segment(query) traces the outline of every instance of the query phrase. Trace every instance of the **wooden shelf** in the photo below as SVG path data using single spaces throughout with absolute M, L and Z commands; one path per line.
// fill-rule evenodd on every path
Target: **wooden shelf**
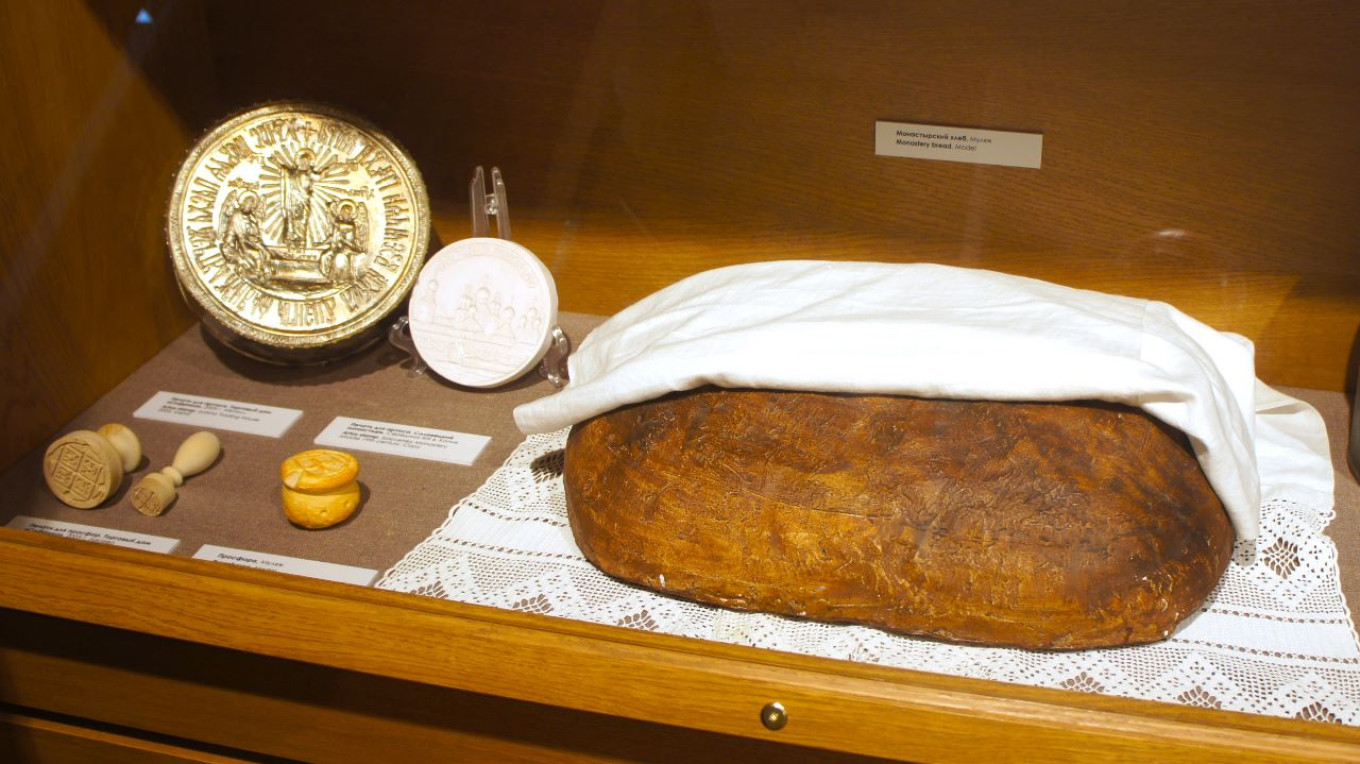
M 1360 731 L 1348 728 L 944 677 L 715 644 L 385 592 L 0 530 L 0 575 L 25 586 L 5 588 L 0 607 L 321 666 L 577 711 L 727 735 L 904 760 L 944 761 L 975 757 L 984 751 L 997 760 L 1088 761 L 1093 749 L 1108 757 L 1200 762 L 1208 758 L 1287 762 L 1346 760 L 1360 752 Z M 219 711 L 180 704 L 161 713 L 157 731 L 175 735 L 180 724 L 202 726 Z M 759 710 L 771 700 L 785 704 L 791 723 L 778 733 L 765 730 L 759 722 Z M 24 626 L 24 619 L 5 613 L 9 626 Z M 400 719 L 404 710 L 392 707 L 384 713 Z M 264 748 L 260 753 L 296 755 Z

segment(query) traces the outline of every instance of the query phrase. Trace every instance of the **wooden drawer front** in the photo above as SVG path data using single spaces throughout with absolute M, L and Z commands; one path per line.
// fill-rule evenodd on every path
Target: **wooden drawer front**
M 656 761 L 730 761 L 869 762 L 875 759 L 780 745 L 388 679 L 7 610 L 0 610 L 0 701 L 275 757 L 313 761 Z M 49 745 L 91 745 L 58 732 L 32 728 Z M 100 757 L 52 760 L 106 761 Z

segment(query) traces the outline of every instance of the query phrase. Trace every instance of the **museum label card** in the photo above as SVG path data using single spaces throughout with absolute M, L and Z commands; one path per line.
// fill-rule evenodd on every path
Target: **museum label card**
M 135 417 L 277 438 L 283 435 L 302 414 L 301 410 L 162 391 L 157 393 L 133 413 Z
M 1041 165 L 1043 134 L 935 125 L 878 121 L 875 127 L 875 153 L 880 156 L 887 156 L 1039 169 Z
M 174 550 L 181 541 L 176 539 L 126 531 L 108 529 L 92 526 L 26 516 L 17 516 L 6 525 L 12 529 L 32 531 L 57 536 L 161 553 L 168 553 Z
M 336 417 L 313 441 L 319 445 L 431 460 L 467 466 L 472 464 L 490 440 L 488 436 L 344 417 Z
M 204 545 L 194 555 L 195 559 L 215 561 L 260 569 L 272 570 L 290 574 L 368 587 L 379 574 L 376 570 L 252 551 L 212 545 Z

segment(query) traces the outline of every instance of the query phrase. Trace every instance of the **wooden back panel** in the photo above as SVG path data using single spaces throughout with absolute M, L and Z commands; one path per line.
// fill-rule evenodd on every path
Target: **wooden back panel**
M 6 293 L 41 304 L 82 300 L 92 289 L 68 274 L 95 262 L 117 264 L 93 282 L 102 290 L 136 269 L 141 283 L 121 301 L 138 317 L 115 339 L 81 319 L 46 341 L 51 310 L 37 310 L 5 327 L 12 343 L 34 343 L 24 367 L 45 382 L 7 384 L 7 443 L 3 461 L 51 431 L 110 382 L 101 377 L 79 391 L 60 381 L 85 368 L 127 369 L 186 324 L 158 250 L 163 189 L 185 144 L 221 114 L 272 98 L 311 98 L 349 108 L 380 124 L 411 150 L 431 187 L 441 239 L 466 236 L 466 185 L 474 165 L 500 165 L 508 179 L 517 237 L 554 270 L 564 309 L 608 314 L 690 273 L 730 263 L 782 258 L 930 261 L 993 269 L 1170 302 L 1220 329 L 1240 332 L 1258 343 L 1258 375 L 1271 384 L 1344 389 L 1360 319 L 1360 145 L 1360 17 L 1347 2 L 1019 4 L 996 0 L 935 4 L 872 2 L 442 3 L 240 2 L 180 5 L 153 41 L 159 55 L 138 60 L 129 55 L 136 3 L 60 4 L 103 44 L 60 45 L 62 56 L 40 55 L 44 41 L 71 40 L 68 28 L 32 18 L 38 11 L 5 9 L 5 103 L 66 110 L 5 138 L 7 145 L 39 146 L 47 160 L 4 190 L 36 209 L 52 188 L 83 187 L 89 204 L 60 218 L 70 242 L 41 250 L 8 246 L 38 231 L 35 213 L 3 216 L 6 269 L 62 268 L 45 293 L 32 284 Z M 987 167 L 874 156 L 873 126 L 880 119 L 1042 132 L 1043 169 Z M 96 141 L 80 171 L 62 170 L 78 147 L 43 133 L 51 123 L 71 128 L 89 122 L 94 96 L 112 100 L 126 146 Z M 125 88 L 110 96 L 109 70 L 130 71 Z
M 383 9 L 347 3 L 326 30 L 335 49 L 367 51 L 367 57 L 334 56 L 330 46 L 290 46 L 290 35 L 319 23 L 316 4 L 294 4 L 260 28 L 261 13 L 211 14 L 210 26 L 224 98 L 234 104 L 299 94 L 350 105 L 376 118 L 411 146 L 448 218 L 445 235 L 462 237 L 466 181 L 475 164 L 499 164 L 508 175 L 520 238 L 550 263 L 566 308 L 608 314 L 685 275 L 730 262 L 790 257 L 942 262 L 991 268 L 1171 302 L 1213 325 L 1245 334 L 1259 343 L 1261 376 L 1272 383 L 1341 389 L 1360 317 L 1360 227 L 1351 223 L 1360 199 L 1360 95 L 1360 17 L 1343 2 L 1212 4 L 1174 2 L 1018 4 L 996 0 L 943 5 L 876 2 L 650 3 L 601 2 L 546 8 L 536 3 L 502 3 L 490 8 L 432 3 L 410 6 L 405 24 Z M 875 157 L 872 126 L 881 119 L 1039 131 L 1045 135 L 1044 168 L 1033 170 Z
M 193 59 L 180 43 L 134 25 L 135 4 L 122 2 L 121 27 L 111 30 L 78 2 L 46 3 L 7 3 L 0 7 L 0 195 L 0 326 L 4 338 L 0 369 L 0 464 L 9 464 L 111 388 L 191 324 L 165 260 L 162 225 L 171 174 L 193 138 L 139 66 L 171 59 L 182 66 Z

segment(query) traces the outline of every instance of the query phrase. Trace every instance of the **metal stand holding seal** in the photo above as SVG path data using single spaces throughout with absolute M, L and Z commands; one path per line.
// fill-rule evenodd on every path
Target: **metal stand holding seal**
M 398 320 L 389 330 L 389 342 L 413 355 L 413 373 L 422 373 L 427 368 L 456 384 L 486 389 L 512 382 L 537 365 L 541 374 L 559 388 L 566 384 L 570 341 L 557 324 L 557 293 L 551 273 L 531 251 L 511 240 L 506 188 L 498 168 L 492 168 L 492 192 L 487 194 L 482 167 L 476 168 L 471 185 L 472 237 L 449 244 L 429 259 L 419 275 L 411 297 L 409 315 Z M 490 237 L 489 217 L 496 217 L 497 237 Z

